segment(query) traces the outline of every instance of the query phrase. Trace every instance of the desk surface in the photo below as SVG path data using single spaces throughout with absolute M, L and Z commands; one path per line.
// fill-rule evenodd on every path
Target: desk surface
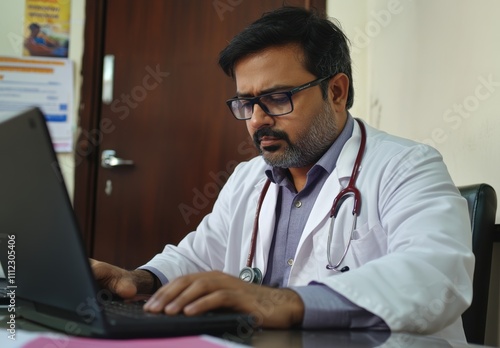
M 413 335 L 409 334 L 384 332 L 380 331 L 363 331 L 353 330 L 351 331 L 263 331 L 255 333 L 252 338 L 251 345 L 254 347 L 262 347 L 269 348 L 273 347 L 310 348 L 333 347 L 391 347 L 418 348 L 423 347 L 427 348 L 454 347 L 485 347 L 458 342 L 450 342 L 434 337 Z
M 485 347 L 481 346 L 457 342 L 450 342 L 433 337 L 380 331 L 362 331 L 358 330 L 344 331 L 312 331 L 290 330 L 260 330 L 246 336 L 243 341 L 239 338 L 234 337 L 229 341 L 237 343 L 234 347 L 242 347 L 246 346 L 262 348 L 303 348 L 342 347 L 402 347 L 406 348 L 475 347 Z M 8 339 L 5 313 L 0 311 L 0 347 L 22 347 L 31 340 L 55 333 L 51 330 L 30 322 L 20 319 L 16 323 L 17 338 L 15 341 Z M 68 348 L 76 347 L 83 348 L 82 344 L 69 344 L 67 340 L 64 345 Z M 116 347 L 117 340 L 106 340 L 111 343 L 116 343 L 111 347 Z M 136 346 L 143 348 L 142 343 Z

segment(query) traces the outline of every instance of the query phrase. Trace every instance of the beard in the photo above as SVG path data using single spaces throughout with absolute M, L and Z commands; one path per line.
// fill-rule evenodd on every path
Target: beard
M 325 102 L 322 110 L 313 120 L 309 128 L 302 131 L 297 135 L 297 141 L 292 144 L 287 133 L 283 131 L 269 128 L 263 128 L 256 131 L 253 136 L 254 143 L 267 164 L 274 167 L 285 168 L 298 168 L 307 166 L 316 163 L 331 145 L 338 135 L 338 128 L 333 116 L 333 112 L 328 102 Z M 272 146 L 268 146 L 262 149 L 260 145 L 260 139 L 264 136 L 271 136 L 275 138 L 284 140 L 286 144 L 284 147 L 279 145 Z M 280 148 L 283 151 L 279 152 Z

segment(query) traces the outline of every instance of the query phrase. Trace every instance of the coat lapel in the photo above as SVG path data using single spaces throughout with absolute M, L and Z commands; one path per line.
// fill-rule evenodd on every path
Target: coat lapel
M 336 167 L 325 183 L 317 198 L 300 239 L 296 254 L 297 254 L 304 242 L 309 236 L 315 230 L 329 218 L 329 214 L 332 207 L 333 201 L 340 190 L 346 187 L 350 178 L 354 164 L 359 148 L 361 135 L 359 125 L 355 121 L 352 136 L 346 143 L 339 156 Z

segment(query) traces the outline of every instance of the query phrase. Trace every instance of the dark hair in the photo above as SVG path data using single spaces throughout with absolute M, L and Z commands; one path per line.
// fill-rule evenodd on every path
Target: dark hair
M 36 23 L 32 23 L 29 25 L 29 29 L 32 30 L 40 29 L 40 25 Z
M 233 38 L 225 49 L 219 54 L 219 64 L 228 76 L 234 77 L 234 67 L 238 60 L 251 54 L 256 53 L 270 47 L 298 43 L 304 52 L 306 69 L 317 77 L 333 76 L 338 73 L 343 73 L 347 75 L 350 81 L 346 109 L 352 107 L 354 95 L 350 54 L 349 52 L 348 39 L 339 27 L 322 14 L 297 7 L 283 7 L 271 12 L 266 13 L 259 19 L 253 23 Z M 323 97 L 327 96 L 328 80 L 322 83 Z

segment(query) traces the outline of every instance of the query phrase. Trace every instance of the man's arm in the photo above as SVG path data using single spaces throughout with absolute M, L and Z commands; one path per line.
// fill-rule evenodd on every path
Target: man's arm
M 448 173 L 440 155 L 436 150 L 424 145 L 399 146 L 388 139 L 371 150 L 386 158 L 367 157 L 364 166 L 365 173 L 369 173 L 380 185 L 364 185 L 362 180 L 360 191 L 364 193 L 364 207 L 379 207 L 375 209 L 364 209 L 374 215 L 372 224 L 365 234 L 359 249 L 358 257 L 366 255 L 361 252 L 376 247 L 376 238 L 388 237 L 382 246 L 388 248 L 385 254 L 339 276 L 322 279 L 322 283 L 339 293 L 353 303 L 379 316 L 394 331 L 404 331 L 431 334 L 447 329 L 450 336 L 459 339 L 463 332 L 460 327 L 460 316 L 470 303 L 472 295 L 472 278 L 474 259 L 471 248 L 470 222 L 465 200 L 460 196 Z M 376 160 L 383 164 L 377 172 L 377 166 L 371 164 Z
M 325 285 L 320 283 L 313 282 L 306 286 L 291 287 L 291 289 L 298 293 L 304 303 L 305 311 L 302 326 L 305 329 L 341 328 L 358 329 L 368 328 L 372 329 L 385 330 L 389 329 L 387 325 L 381 318 L 365 309 L 358 306 Z
M 268 328 L 278 328 L 282 329 L 301 326 L 304 315 L 304 305 L 299 295 L 289 288 L 279 289 L 247 283 L 237 278 L 218 271 L 192 274 L 180 277 L 160 288 L 148 301 L 144 307 L 147 312 L 164 312 L 170 315 L 181 313 L 190 316 L 200 314 L 204 312 L 221 308 L 225 308 L 252 315 L 256 326 Z

